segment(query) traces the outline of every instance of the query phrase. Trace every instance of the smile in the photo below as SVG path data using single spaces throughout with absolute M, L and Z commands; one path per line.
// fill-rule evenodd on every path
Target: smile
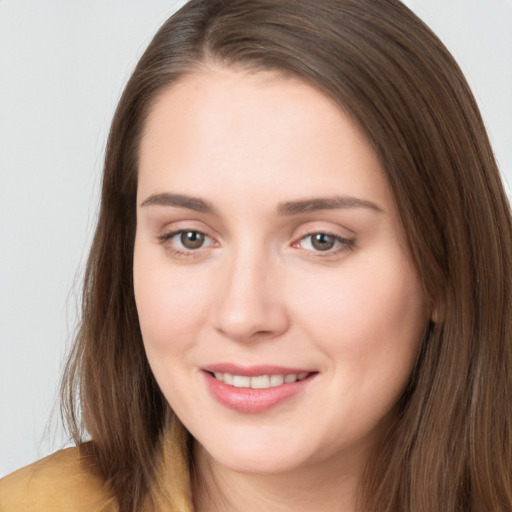
M 226 408 L 242 413 L 263 413 L 298 395 L 302 395 L 318 375 L 318 371 L 306 371 L 300 368 L 295 369 L 279 367 L 265 366 L 245 368 L 237 365 L 222 364 L 203 368 L 202 374 L 207 388 L 214 399 Z
M 290 384 L 305 379 L 309 374 L 308 372 L 304 372 L 297 374 L 283 374 L 261 375 L 255 376 L 235 375 L 228 373 L 215 372 L 214 377 L 219 381 L 223 382 L 228 385 L 238 388 L 265 389 L 280 386 L 284 384 Z

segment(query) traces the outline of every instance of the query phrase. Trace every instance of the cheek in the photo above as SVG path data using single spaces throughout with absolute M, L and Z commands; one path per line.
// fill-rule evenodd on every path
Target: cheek
M 197 279 L 190 279 L 186 267 L 172 267 L 164 261 L 154 262 L 141 251 L 136 250 L 134 261 L 134 291 L 140 326 L 145 346 L 148 353 L 154 351 L 161 353 L 182 349 L 181 343 L 185 340 L 193 339 L 192 334 L 200 329 L 204 319 L 204 315 L 208 308 L 209 289 L 206 280 L 200 280 L 201 286 L 197 286 Z
M 386 273 L 381 266 L 372 267 L 367 265 L 347 269 L 336 278 L 307 283 L 310 293 L 302 294 L 297 306 L 302 312 L 302 326 L 324 354 L 326 363 L 325 374 L 329 376 L 326 392 L 326 402 L 333 418 L 331 424 L 342 425 L 348 437 L 355 439 L 363 432 L 370 432 L 377 428 L 392 410 L 407 384 L 416 360 L 423 333 L 428 320 L 423 294 L 415 272 L 406 264 L 386 265 Z M 316 413 L 318 417 L 326 406 L 324 402 Z M 337 432 L 334 428 L 332 442 L 336 444 Z
M 158 254 L 145 248 L 137 250 L 137 245 L 134 256 L 134 290 L 137 309 L 144 346 L 151 369 L 164 395 L 175 411 L 186 417 L 187 408 L 186 404 L 199 399 L 196 389 L 189 385 L 187 371 L 190 350 L 194 345 L 204 324 L 204 312 L 208 310 L 208 287 L 205 281 L 203 286 L 197 286 L 197 281 L 191 279 L 185 267 L 170 266 L 165 255 Z
M 297 311 L 301 311 L 302 324 L 309 334 L 336 365 L 342 366 L 346 376 L 350 376 L 355 380 L 375 381 L 375 374 L 384 380 L 392 377 L 395 371 L 408 376 L 412 368 L 427 321 L 427 310 L 422 290 L 415 272 L 408 261 L 395 257 L 373 259 L 373 264 L 362 260 L 353 265 L 348 265 L 338 273 L 326 274 L 323 279 L 313 275 L 309 282 L 302 282 L 302 286 L 308 293 L 295 293 Z

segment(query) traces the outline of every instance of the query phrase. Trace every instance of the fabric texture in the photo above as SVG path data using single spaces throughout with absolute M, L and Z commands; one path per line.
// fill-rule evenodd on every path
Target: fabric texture
M 53 454 L 30 465 L 20 469 L 0 480 L 0 512 L 115 512 L 116 508 L 114 501 L 103 484 L 102 479 L 89 467 L 81 456 L 78 448 L 69 448 Z
M 69 448 L 57 452 L 26 467 L 20 469 L 0 480 L 0 512 L 118 512 L 117 502 L 106 487 L 103 480 L 87 462 L 87 456 L 82 455 L 79 448 Z M 188 451 L 187 447 L 189 435 L 178 419 L 174 418 L 161 440 L 156 472 L 151 492 L 147 497 L 148 503 L 143 509 L 170 512 L 194 512 L 189 471 Z

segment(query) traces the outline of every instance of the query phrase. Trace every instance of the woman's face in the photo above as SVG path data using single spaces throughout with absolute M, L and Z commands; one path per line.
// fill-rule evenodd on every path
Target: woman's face
M 218 68 L 192 74 L 163 92 L 152 110 L 141 142 L 134 268 L 135 295 L 147 357 L 161 390 L 177 415 L 215 463 L 231 470 L 270 474 L 322 463 L 364 462 L 368 452 L 379 437 L 412 371 L 428 316 L 425 298 L 405 242 L 394 199 L 376 155 L 358 128 L 331 100 L 303 82 L 269 73 L 250 74 Z

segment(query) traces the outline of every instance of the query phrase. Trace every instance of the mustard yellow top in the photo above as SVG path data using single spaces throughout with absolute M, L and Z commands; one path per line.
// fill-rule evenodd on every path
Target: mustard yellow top
M 20 469 L 0 480 L 0 512 L 118 512 L 118 506 L 102 479 L 82 457 L 78 448 L 69 448 L 57 452 L 26 467 Z M 162 440 L 156 473 L 151 494 L 152 509 L 167 512 L 194 512 L 188 464 L 188 456 L 184 448 L 188 434 L 179 421 L 174 421 Z
M 114 512 L 116 508 L 113 500 L 104 486 L 101 479 L 90 470 L 80 457 L 79 448 L 70 448 L 55 453 L 30 465 L 20 469 L 0 480 L 0 512 Z

